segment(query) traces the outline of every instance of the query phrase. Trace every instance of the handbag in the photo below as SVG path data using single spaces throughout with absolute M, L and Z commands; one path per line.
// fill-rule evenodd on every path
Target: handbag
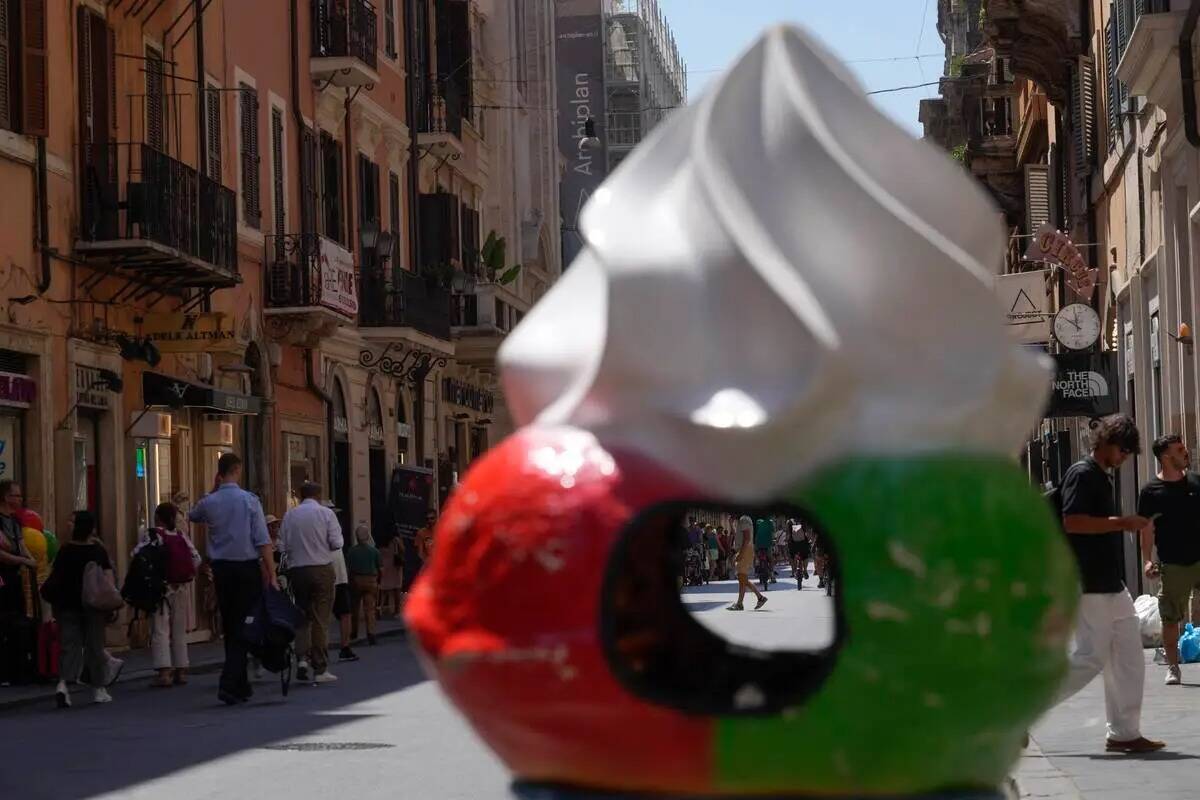
M 108 573 L 96 561 L 91 561 L 86 566 L 83 577 L 81 597 L 84 605 L 93 610 L 105 612 L 117 611 L 124 606 L 124 600 Z

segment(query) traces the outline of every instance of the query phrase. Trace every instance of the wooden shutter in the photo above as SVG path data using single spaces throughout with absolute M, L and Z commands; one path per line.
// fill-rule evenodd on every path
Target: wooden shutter
M 245 224 L 258 229 L 261 223 L 258 120 L 259 105 L 257 91 L 243 82 L 239 87 L 240 107 L 241 111 L 240 128 L 243 203 Z
M 1051 204 L 1049 166 L 1045 164 L 1027 164 L 1025 168 L 1026 232 L 1033 235 L 1044 225 L 1050 222 L 1051 215 L 1050 202 Z
M 21 131 L 27 135 L 44 137 L 48 135 L 48 74 L 46 0 L 21 0 L 21 22 L 22 34 L 20 38 L 21 54 Z
M 91 13 L 86 7 L 80 6 L 77 10 L 79 110 L 79 134 L 83 145 L 95 142 L 93 119 L 95 110 L 93 100 L 94 96 Z M 85 149 L 84 156 L 89 155 Z
M 222 142 L 222 115 L 221 110 L 222 94 L 218 87 L 209 86 L 206 93 L 206 124 L 208 176 L 218 183 L 222 182 L 223 153 Z
M 286 224 L 284 186 L 283 119 L 282 111 L 274 106 L 271 110 L 271 135 L 273 182 L 273 206 L 275 230 L 276 235 L 282 237 L 286 232 Z
M 164 117 L 164 76 L 162 55 L 156 48 L 147 45 L 145 49 L 145 122 L 146 144 L 161 152 L 165 152 Z
M 401 223 L 400 190 L 399 177 L 394 173 L 389 171 L 388 182 L 389 224 L 389 228 L 399 244 Z
M 1079 174 L 1085 175 L 1094 162 L 1095 150 L 1094 140 L 1095 124 L 1095 80 L 1093 58 L 1086 56 L 1079 56 L 1073 77 L 1074 115 L 1073 126 L 1075 158 Z
M 316 218 L 319 194 L 317 178 L 318 166 L 317 139 L 312 129 L 306 127 L 301 130 L 300 157 L 301 221 L 301 233 L 311 234 L 316 231 Z
M 1131 0 L 1115 0 L 1118 45 L 1117 62 L 1118 65 L 1125 52 L 1131 36 L 1134 22 L 1132 11 Z M 1130 100 L 1127 86 L 1118 80 L 1119 110 L 1126 111 Z
M 13 93 L 16 87 L 12 84 L 13 76 L 10 61 L 12 54 L 10 43 L 11 34 L 9 12 L 9 4 L 4 0 L 0 0 L 0 128 L 12 130 L 14 126 L 14 116 L 12 104 Z
M 1106 97 L 1105 101 L 1107 114 L 1109 150 L 1115 149 L 1120 133 L 1121 124 L 1120 107 L 1120 94 L 1116 72 L 1119 49 L 1115 21 L 1111 16 L 1105 27 L 1106 51 Z
M 322 167 L 322 210 L 324 221 L 324 235 L 345 245 L 343 233 L 344 215 L 342 200 L 342 152 L 338 142 L 326 133 L 320 135 L 320 144 Z
M 396 58 L 397 54 L 396 26 L 395 13 L 395 0 L 385 0 L 384 5 L 385 49 L 386 54 L 392 58 Z

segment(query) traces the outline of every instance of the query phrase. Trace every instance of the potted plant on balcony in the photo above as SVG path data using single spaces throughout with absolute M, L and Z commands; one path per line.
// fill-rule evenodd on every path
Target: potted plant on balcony
M 501 285 L 507 285 L 516 280 L 522 268 L 520 264 L 506 267 L 506 238 L 498 236 L 493 229 L 488 235 L 480 251 L 480 262 L 485 280 Z

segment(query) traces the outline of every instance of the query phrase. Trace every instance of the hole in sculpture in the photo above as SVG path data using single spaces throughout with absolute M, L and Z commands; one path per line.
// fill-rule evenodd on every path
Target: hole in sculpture
M 837 590 L 837 565 L 831 540 L 808 514 L 795 507 L 750 508 L 674 503 L 651 508 L 634 519 L 622 534 L 607 572 L 601 610 L 606 652 L 615 674 L 633 693 L 666 706 L 701 714 L 768 714 L 798 706 L 821 685 L 833 667 L 844 633 Z

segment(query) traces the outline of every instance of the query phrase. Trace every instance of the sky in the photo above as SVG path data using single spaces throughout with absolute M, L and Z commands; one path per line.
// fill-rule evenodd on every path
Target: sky
M 768 26 L 784 21 L 808 28 L 832 50 L 851 65 L 867 91 L 919 84 L 937 80 L 944 66 L 944 45 L 936 30 L 937 0 L 713 0 L 659 0 L 689 70 L 689 92 L 692 100 Z M 922 135 L 918 114 L 919 99 L 936 95 L 937 85 L 911 90 L 875 95 L 871 98 L 888 114 L 915 135 Z M 863 62 L 863 59 L 899 59 L 906 60 Z M 914 59 L 918 55 L 933 57 Z

